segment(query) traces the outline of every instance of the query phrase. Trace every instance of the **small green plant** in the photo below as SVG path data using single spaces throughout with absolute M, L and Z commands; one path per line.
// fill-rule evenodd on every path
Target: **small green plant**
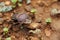
M 37 10 L 33 8 L 32 10 L 31 8 L 31 13 L 33 13 L 33 15 L 36 11 Z
M 8 29 L 9 30 L 6 26 L 4 29 L 3 27 L 4 34 L 8 33 Z
M 9 37 L 4 40 L 11 40 L 11 37 Z
M 17 0 L 11 0 L 12 3 L 15 4 L 17 3 Z
M 48 24 L 51 23 L 51 18 L 48 18 L 44 21 Z
M 18 3 L 18 6 L 22 6 L 22 4 L 20 3 Z

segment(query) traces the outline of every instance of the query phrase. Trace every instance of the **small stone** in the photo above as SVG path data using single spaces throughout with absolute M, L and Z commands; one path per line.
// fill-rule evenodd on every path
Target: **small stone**
M 11 38 L 15 38 L 14 34 L 13 36 L 12 34 Z
M 6 5 L 10 5 L 12 3 L 10 1 L 6 1 L 5 4 Z
M 58 12 L 57 9 L 52 9 L 51 12 L 52 13 L 56 14 Z
M 60 10 L 54 9 L 51 10 L 51 14 L 52 16 L 59 15 L 60 14 Z
M 33 29 L 39 28 L 39 23 L 31 23 L 29 27 L 28 25 L 28 28 Z
M 38 0 L 37 3 L 39 6 L 41 4 L 41 0 Z
M 28 15 L 26 14 L 17 14 L 16 17 L 17 20 L 21 22 L 26 21 L 26 20 L 28 17 Z

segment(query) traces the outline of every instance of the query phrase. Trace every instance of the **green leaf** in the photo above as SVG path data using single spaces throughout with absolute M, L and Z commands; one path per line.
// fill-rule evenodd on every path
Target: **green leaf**
M 37 10 L 33 8 L 32 10 L 31 8 L 31 13 L 35 13 L 36 11 Z
M 18 3 L 18 6 L 22 6 L 22 4 L 20 3 Z
M 16 4 L 17 0 L 12 0 L 10 1 L 14 4 Z
M 7 33 L 9 29 L 6 27 L 4 29 L 3 27 L 3 31 L 6 33 Z
M 51 23 L 51 21 L 52 23 L 51 18 L 47 18 L 46 21 L 46 23 Z
M 4 40 L 11 40 L 11 37 L 9 37 Z

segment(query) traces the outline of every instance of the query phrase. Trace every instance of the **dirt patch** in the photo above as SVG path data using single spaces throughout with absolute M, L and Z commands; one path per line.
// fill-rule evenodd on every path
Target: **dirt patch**
M 11 39 L 12 40 L 60 40 L 60 17 L 60 12 L 58 12 L 57 13 L 59 16 L 58 16 L 55 14 L 52 16 L 51 14 L 52 12 L 50 11 L 53 10 L 54 13 L 55 13 L 57 12 L 55 11 L 53 9 L 55 9 L 60 10 L 60 1 L 58 0 L 30 0 L 32 1 L 28 4 L 27 5 L 26 0 L 23 0 L 21 3 L 17 2 L 16 3 L 13 7 L 12 5 L 13 9 L 12 10 L 5 12 L 5 10 L 3 10 L 4 6 L 2 9 L 2 11 L 0 11 L 0 39 L 3 40 L 8 40 L 6 38 L 10 37 Z M 2 2 L 6 3 L 6 5 L 5 3 L 6 7 L 13 4 L 10 0 L 0 0 L 0 2 Z M 46 21 L 47 18 L 47 23 Z M 10 5 L 9 3 L 10 1 Z M 7 29 L 4 29 L 5 28 Z

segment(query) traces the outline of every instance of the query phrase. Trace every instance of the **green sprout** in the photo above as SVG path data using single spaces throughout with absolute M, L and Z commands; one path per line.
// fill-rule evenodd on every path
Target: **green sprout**
M 31 8 L 31 13 L 33 13 L 33 15 L 36 11 L 37 10 L 33 8 L 32 10 Z
M 20 3 L 18 3 L 18 6 L 22 6 L 22 4 Z
M 14 4 L 16 4 L 17 0 L 12 0 L 10 1 Z
M 4 40 L 11 40 L 11 37 L 9 37 Z
M 4 34 L 8 33 L 8 29 L 9 30 L 6 26 L 4 29 L 3 27 Z
M 48 18 L 45 20 L 47 24 L 51 23 L 51 18 Z

